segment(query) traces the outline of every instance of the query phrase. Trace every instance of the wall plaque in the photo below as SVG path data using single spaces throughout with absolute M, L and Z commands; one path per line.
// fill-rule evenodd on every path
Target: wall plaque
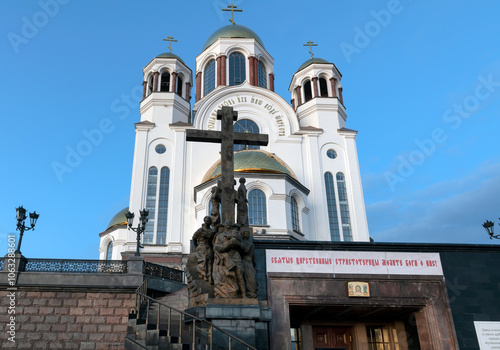
M 474 325 L 475 327 L 480 349 L 485 350 L 500 349 L 500 322 L 492 322 L 474 321 Z
M 356 282 L 352 281 L 354 282 L 348 282 L 348 296 L 351 297 L 370 297 L 370 293 L 369 284 L 368 282 Z

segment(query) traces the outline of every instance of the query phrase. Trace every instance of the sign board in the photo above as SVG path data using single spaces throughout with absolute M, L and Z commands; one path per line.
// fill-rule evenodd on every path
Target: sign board
M 368 252 L 324 251 L 302 250 L 266 250 L 266 266 L 267 272 L 293 273 L 316 273 L 339 274 L 359 274 L 410 275 L 433 275 L 442 276 L 443 274 L 439 253 L 411 253 L 389 252 Z
M 480 349 L 485 350 L 500 349 L 500 322 L 492 322 L 474 321 L 474 325 L 475 327 Z

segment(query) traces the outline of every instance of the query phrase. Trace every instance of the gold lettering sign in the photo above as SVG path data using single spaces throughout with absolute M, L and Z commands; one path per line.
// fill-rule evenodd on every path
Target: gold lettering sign
M 271 103 L 264 100 L 260 98 L 248 95 L 243 95 L 241 96 L 235 96 L 228 98 L 221 103 L 213 110 L 208 119 L 207 124 L 207 129 L 212 131 L 215 127 L 215 125 L 217 118 L 217 110 L 219 110 L 224 106 L 232 106 L 236 107 L 240 104 L 245 103 L 249 103 L 258 106 L 265 112 L 273 117 L 276 123 L 278 132 L 278 136 L 285 136 L 285 124 L 284 120 L 283 113 L 278 109 Z

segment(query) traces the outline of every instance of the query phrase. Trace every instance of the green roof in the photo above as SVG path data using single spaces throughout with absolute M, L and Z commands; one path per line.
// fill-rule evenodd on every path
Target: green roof
M 115 226 L 124 224 L 125 226 L 127 223 L 127 219 L 125 215 L 129 210 L 129 207 L 126 207 L 120 211 L 113 217 L 108 226 L 106 230 L 107 230 Z
M 297 71 L 299 71 L 314 63 L 321 63 L 332 64 L 332 63 L 327 61 L 327 60 L 320 58 L 313 58 L 306 61 L 301 65 Z
M 156 56 L 158 58 L 172 58 L 177 59 L 184 64 L 185 64 L 183 60 L 178 56 L 170 52 L 165 52 L 167 53 L 163 53 Z
M 241 173 L 263 173 L 286 174 L 296 179 L 295 175 L 285 162 L 284 162 L 274 154 L 261 150 L 244 150 L 235 152 L 234 157 L 234 171 Z M 203 182 L 207 181 L 221 174 L 221 162 L 219 159 L 207 173 L 204 178 Z
M 210 46 L 220 38 L 252 38 L 256 40 L 263 48 L 265 46 L 259 36 L 252 30 L 244 26 L 240 25 L 228 25 L 221 28 L 216 31 L 208 38 L 203 47 L 202 52 Z

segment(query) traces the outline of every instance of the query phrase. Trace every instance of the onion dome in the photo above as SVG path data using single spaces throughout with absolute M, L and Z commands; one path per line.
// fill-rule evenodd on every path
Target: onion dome
M 121 225 L 127 225 L 127 219 L 125 215 L 129 210 L 129 207 L 126 207 L 117 213 L 112 219 L 108 225 L 107 229 L 105 230 L 108 230 L 114 227 Z
M 214 43 L 220 38 L 252 38 L 256 40 L 262 47 L 265 47 L 260 37 L 252 30 L 244 26 L 235 24 L 237 25 L 228 25 L 221 28 L 216 31 L 208 38 L 203 47 L 202 52 Z
M 332 63 L 327 61 L 327 60 L 320 58 L 311 58 L 303 63 L 298 69 L 297 71 L 299 71 L 305 68 L 310 65 L 315 63 L 328 64 L 332 64 Z
M 178 56 L 170 52 L 166 52 L 156 56 L 156 58 L 173 58 L 178 60 L 184 64 L 185 65 L 184 61 Z
M 288 165 L 285 162 L 275 155 L 263 150 L 242 150 L 234 153 L 234 169 L 235 173 L 259 173 L 282 174 L 288 175 L 295 179 L 297 179 L 295 175 Z M 219 159 L 209 170 L 202 181 L 205 182 L 218 176 L 221 174 L 221 160 Z

